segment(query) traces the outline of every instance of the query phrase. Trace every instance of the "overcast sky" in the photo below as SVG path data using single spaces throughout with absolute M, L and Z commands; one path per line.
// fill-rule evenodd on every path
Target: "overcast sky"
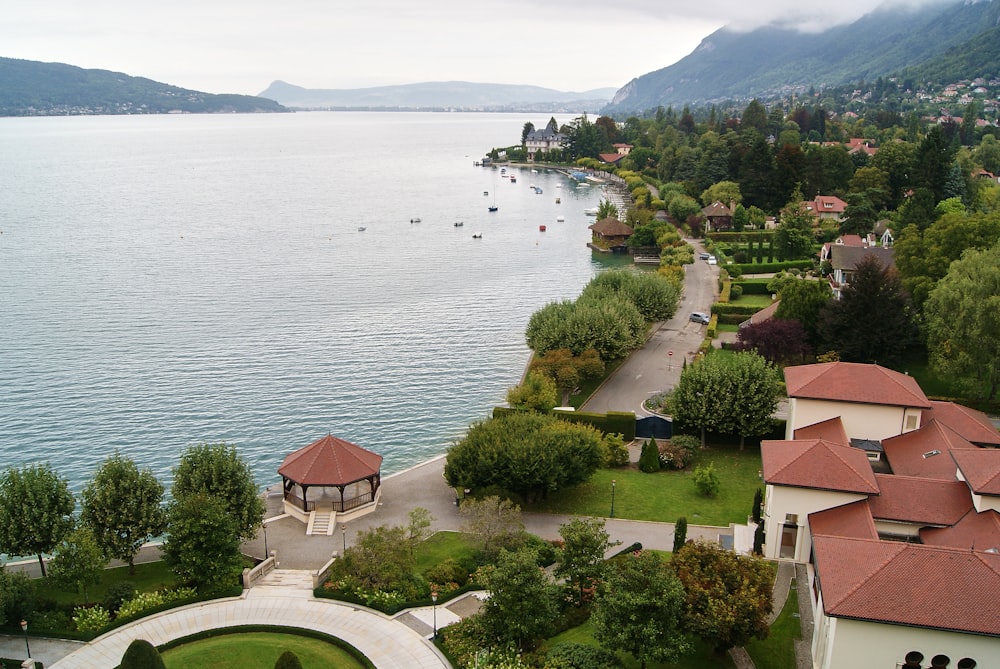
M 724 25 L 749 29 L 774 21 L 811 30 L 858 18 L 879 4 L 881 0 L 693 0 L 494 0 L 351 0 L 172 0 L 164 3 L 138 0 L 46 0 L 42 2 L 7 2 L 0 19 L 0 56 L 111 70 L 205 92 L 258 94 L 276 79 L 308 88 L 353 88 L 434 81 L 529 84 L 570 92 L 622 86 L 634 77 L 668 66 L 691 52 L 708 35 Z

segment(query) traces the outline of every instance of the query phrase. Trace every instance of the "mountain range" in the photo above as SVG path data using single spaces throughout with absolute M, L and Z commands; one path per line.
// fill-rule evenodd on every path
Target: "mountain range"
M 1000 63 L 994 46 L 1000 42 L 1000 0 L 967 0 L 943 5 L 939 3 L 910 9 L 896 4 L 883 6 L 854 22 L 814 34 L 770 26 L 743 33 L 727 26 L 706 37 L 692 53 L 670 66 L 637 77 L 620 89 L 604 112 L 618 114 L 673 105 L 702 104 L 759 97 L 769 97 L 798 88 L 835 86 L 895 74 L 907 68 L 918 75 L 925 64 L 942 77 L 949 66 L 940 61 L 950 54 L 951 69 L 963 54 L 973 60 L 992 46 L 992 54 L 977 65 L 992 72 L 963 73 L 960 77 L 1000 75 Z
M 549 112 L 568 111 L 575 112 L 596 110 L 606 105 L 616 91 L 612 87 L 582 92 L 566 92 L 535 86 L 461 82 L 432 82 L 354 89 L 308 89 L 280 81 L 275 81 L 259 96 L 275 100 L 287 107 L 305 109 L 448 109 L 491 111 L 544 111 Z

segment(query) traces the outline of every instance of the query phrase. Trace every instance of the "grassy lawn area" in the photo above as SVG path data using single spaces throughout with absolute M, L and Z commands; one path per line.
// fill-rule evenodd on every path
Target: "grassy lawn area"
M 779 616 L 771 627 L 769 637 L 763 641 L 754 640 L 745 647 L 753 660 L 757 669 L 795 669 L 796 664 L 795 659 L 794 642 L 801 638 L 800 619 L 792 614 L 797 614 L 798 608 L 796 585 L 793 583 L 788 597 Z
M 475 553 L 475 547 L 468 535 L 460 532 L 448 531 L 439 531 L 424 541 L 420 542 L 416 549 L 416 561 L 415 572 L 421 574 L 426 570 L 450 558 L 460 561 L 467 557 L 471 558 Z
M 694 647 L 693 652 L 680 659 L 677 663 L 647 663 L 647 669 L 731 669 L 734 665 L 728 655 L 720 656 L 713 654 L 712 649 L 699 640 L 695 639 L 691 641 Z M 542 647 L 543 651 L 548 650 L 561 643 L 574 643 L 593 646 L 600 646 L 593 638 L 593 627 L 589 620 L 583 624 L 568 630 L 546 641 Z M 630 656 L 623 654 L 619 656 L 625 669 L 639 669 L 640 663 Z
M 277 659 L 286 649 L 296 653 L 304 669 L 335 667 L 339 669 L 363 669 L 363 665 L 341 648 L 322 640 L 293 634 L 254 632 L 230 634 L 203 639 L 175 647 L 161 653 L 167 669 L 185 669 L 199 667 L 212 667 L 216 669 L 273 669 Z
M 736 304 L 742 306 L 753 306 L 762 309 L 771 305 L 772 300 L 770 295 L 745 294 L 738 297 L 740 298 L 730 300 L 730 304 Z
M 645 474 L 634 468 L 598 470 L 588 483 L 551 495 L 547 500 L 524 507 L 525 511 L 606 517 L 610 515 L 611 483 L 615 479 L 615 517 L 634 520 L 673 522 L 681 515 L 686 516 L 690 524 L 725 526 L 732 522 L 744 522 L 751 510 L 755 490 L 763 485 L 759 477 L 761 465 L 759 448 L 748 446 L 742 453 L 734 447 L 720 447 L 700 451 L 696 456 L 696 465 L 713 464 L 720 481 L 720 494 L 714 498 L 707 498 L 697 494 L 690 471 L 663 471 L 653 474 Z
M 128 574 L 128 567 L 119 567 L 104 570 L 99 584 L 89 587 L 87 593 L 90 603 L 103 601 L 110 586 L 122 582 L 130 582 L 138 591 L 147 592 L 180 586 L 174 574 L 163 561 L 137 564 L 133 575 Z M 83 595 L 75 592 L 61 589 L 50 579 L 36 579 L 35 583 L 39 598 L 55 600 L 59 604 L 84 604 Z

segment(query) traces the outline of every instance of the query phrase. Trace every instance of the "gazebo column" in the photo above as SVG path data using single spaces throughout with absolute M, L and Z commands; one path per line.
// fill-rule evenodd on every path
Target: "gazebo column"
M 301 484 L 299 484 L 302 491 L 302 510 L 308 514 L 307 501 L 307 491 L 309 486 Z

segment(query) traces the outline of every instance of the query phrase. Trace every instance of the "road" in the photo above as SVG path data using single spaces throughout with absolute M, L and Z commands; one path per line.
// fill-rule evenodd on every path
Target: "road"
M 684 359 L 690 364 L 704 338 L 707 326 L 689 321 L 690 312 L 697 311 L 708 313 L 718 294 L 718 267 L 697 259 L 694 264 L 686 266 L 683 293 L 676 315 L 668 321 L 654 324 L 652 333 L 644 346 L 629 357 L 619 370 L 610 377 L 580 409 L 600 413 L 611 411 L 632 411 L 641 416 L 650 414 L 643 407 L 643 402 L 650 396 L 671 388 L 678 382 Z M 695 250 L 695 257 L 704 250 L 699 240 L 686 239 Z

